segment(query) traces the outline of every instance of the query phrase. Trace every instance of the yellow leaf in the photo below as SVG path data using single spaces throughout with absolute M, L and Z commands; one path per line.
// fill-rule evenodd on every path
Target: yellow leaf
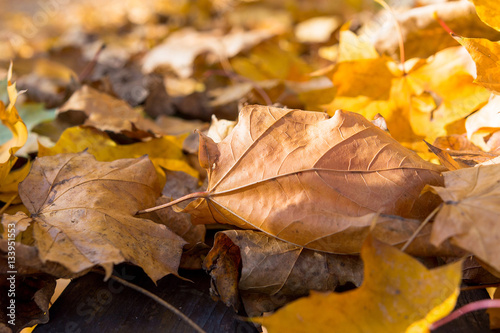
M 452 125 L 474 111 L 489 98 L 489 94 L 487 90 L 473 83 L 473 79 L 466 68 L 470 60 L 461 47 L 447 48 L 427 59 L 409 59 L 404 66 L 406 73 L 392 60 L 385 56 L 372 59 L 361 59 L 353 61 L 340 62 L 337 66 L 332 79 L 337 91 L 335 98 L 328 106 L 329 113 L 333 114 L 335 110 L 342 109 L 357 112 L 371 120 L 378 112 L 385 118 L 391 135 L 405 146 L 424 154 L 428 150 L 422 140 L 433 141 L 438 137 L 453 134 L 457 131 Z M 465 130 L 462 125 L 458 130 Z
M 44 156 L 50 156 L 62 153 L 73 153 L 80 152 L 86 149 L 99 161 L 111 161 L 126 158 L 136 158 L 147 154 L 153 163 L 161 180 L 164 184 L 165 178 L 165 174 L 162 168 L 175 171 L 182 171 L 198 178 L 198 172 L 191 167 L 187 162 L 182 151 L 182 143 L 186 136 L 164 136 L 147 141 L 126 145 L 119 145 L 109 138 L 107 134 L 94 128 L 80 127 L 73 127 L 65 130 L 54 147 L 50 148 L 45 147 L 39 143 L 39 157 Z
M 270 316 L 252 319 L 267 328 L 269 332 L 361 332 L 428 332 L 429 324 L 447 315 L 454 307 L 459 291 L 461 276 L 461 262 L 430 270 L 410 256 L 369 236 L 364 242 L 361 255 L 364 262 L 364 283 L 357 289 L 342 293 L 327 293 L 311 292 L 310 296 L 291 303 Z
M 0 146 L 0 183 L 3 183 L 14 164 L 17 158 L 13 155 L 27 142 L 28 131 L 26 126 L 20 117 L 15 106 L 16 101 L 19 94 L 16 89 L 15 84 L 11 83 L 12 73 L 12 66 L 11 64 L 8 74 L 8 85 L 7 90 L 9 98 L 9 103 L 7 106 L 0 100 L 0 119 L 3 125 L 9 129 L 13 133 L 13 138 Z
M 476 8 L 476 11 L 481 20 L 488 25 L 499 31 L 500 31 L 500 9 L 498 5 L 498 0 L 472 0 Z
M 477 77 L 474 82 L 479 84 L 496 93 L 500 93 L 500 83 L 498 78 L 500 74 L 500 42 L 493 42 L 483 38 L 468 38 L 457 36 L 455 39 L 467 49 L 476 65 Z

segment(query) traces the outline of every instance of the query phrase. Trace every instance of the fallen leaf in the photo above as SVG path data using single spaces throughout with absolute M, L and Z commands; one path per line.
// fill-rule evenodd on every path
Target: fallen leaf
M 14 164 L 17 159 L 14 155 L 26 142 L 28 137 L 28 130 L 22 119 L 21 119 L 15 106 L 16 101 L 20 93 L 17 92 L 15 83 L 11 83 L 12 73 L 12 64 L 9 70 L 7 79 L 8 83 L 7 90 L 9 99 L 9 103 L 7 106 L 0 100 L 0 119 L 5 127 L 12 133 L 13 137 L 9 140 L 0 146 L 0 183 L 3 183 Z
M 328 42 L 333 32 L 341 25 L 342 21 L 340 17 L 334 16 L 317 16 L 301 22 L 295 26 L 294 34 L 299 42 L 306 43 L 323 43 Z
M 73 127 L 65 130 L 54 147 L 48 148 L 40 144 L 38 156 L 51 156 L 63 153 L 76 153 L 88 149 L 88 152 L 95 156 L 98 161 L 112 161 L 123 158 L 136 158 L 147 154 L 153 163 L 160 178 L 160 182 L 165 182 L 165 173 L 163 169 L 186 172 L 192 176 L 197 177 L 199 173 L 191 167 L 187 162 L 182 151 L 182 143 L 185 137 L 164 136 L 147 141 L 126 145 L 119 145 L 109 138 L 108 134 L 93 128 L 81 127 Z
M 474 4 L 477 14 L 481 19 L 482 21 L 498 31 L 500 31 L 500 21 L 499 19 L 500 15 L 500 11 L 495 0 L 471 0 Z
M 237 122 L 223 119 L 219 119 L 213 114 L 211 123 L 207 133 L 207 136 L 211 138 L 215 142 L 217 143 L 221 141 L 226 138 L 236 125 Z
M 447 172 L 443 173 L 445 180 L 445 187 L 432 186 L 432 188 L 440 195 L 444 202 L 442 207 L 435 219 L 432 230 L 431 241 L 436 247 L 442 242 L 449 239 L 451 243 L 467 251 L 471 252 L 478 258 L 483 261 L 497 271 L 500 271 L 500 259 L 498 255 L 500 235 L 498 225 L 500 216 L 498 208 L 500 204 L 500 165 L 484 165 L 476 167 Z
M 442 165 L 446 167 L 450 171 L 464 168 L 469 167 L 469 166 L 459 161 L 455 161 L 448 152 L 430 144 L 426 142 L 427 145 L 432 152 L 437 155 Z
M 475 13 L 474 6 L 466 1 L 454 1 L 431 4 L 426 6 L 421 6 L 402 12 L 397 12 L 397 22 L 400 26 L 403 35 L 404 47 L 407 59 L 415 57 L 426 58 L 439 51 L 455 45 L 447 32 L 442 28 L 434 17 L 434 12 L 454 31 L 459 34 L 474 37 L 481 37 L 493 39 L 500 39 L 500 33 L 484 24 Z M 362 30 L 361 35 L 364 39 L 373 41 L 378 51 L 382 54 L 389 54 L 395 58 L 399 57 L 399 42 L 394 20 L 386 10 L 374 19 L 372 25 L 368 24 Z
M 197 55 L 206 52 L 215 55 L 215 62 L 232 57 L 245 49 L 253 46 L 272 36 L 272 34 L 264 30 L 242 31 L 234 31 L 227 34 L 223 34 L 219 31 L 199 32 L 188 28 L 173 33 L 161 44 L 150 51 L 143 59 L 143 70 L 148 73 L 153 71 L 158 67 L 167 67 L 171 69 L 181 78 L 187 78 L 191 76 L 193 71 L 193 63 Z
M 153 204 L 159 193 L 156 172 L 151 162 L 145 157 L 134 159 L 124 159 L 111 162 L 98 162 L 88 153 L 84 152 L 77 154 L 63 154 L 38 158 L 34 163 L 30 175 L 19 185 L 19 195 L 30 212 L 33 220 L 33 235 L 41 261 L 59 263 L 72 272 L 77 273 L 99 265 L 105 269 L 107 278 L 111 274 L 113 265 L 126 261 L 140 265 L 154 282 L 167 274 L 176 274 L 183 246 L 186 242 L 165 227 L 149 220 L 132 217 L 138 208 L 144 208 Z
M 247 106 L 242 109 L 238 124 L 224 140 L 217 144 L 204 135 L 200 136 L 200 164 L 208 171 L 208 190 L 201 197 L 188 205 L 184 211 L 192 215 L 194 223 L 228 223 L 243 228 L 261 230 L 268 234 L 297 245 L 329 252 L 344 253 L 358 253 L 362 241 L 377 212 L 408 217 L 425 217 L 437 202 L 420 197 L 421 190 L 427 184 L 441 184 L 441 167 L 424 161 L 416 154 L 403 147 L 386 133 L 360 115 L 339 110 L 332 118 L 324 113 L 259 106 Z M 409 225 L 401 219 L 384 216 L 376 222 L 400 230 Z
M 467 132 L 467 138 L 487 152 L 492 150 L 484 140 L 484 134 L 488 135 L 500 129 L 500 96 L 492 94 L 492 96 L 488 103 L 477 112 L 467 117 L 465 125 Z
M 500 54 L 500 42 L 493 42 L 483 38 L 468 38 L 459 36 L 455 36 L 455 39 L 466 48 L 476 65 L 477 78 L 473 81 L 481 85 L 495 93 L 500 93 L 500 84 L 497 79 L 500 73 L 500 63 L 498 54 Z
M 369 236 L 363 245 L 361 256 L 364 262 L 364 282 L 358 289 L 341 293 L 327 293 L 311 292 L 310 296 L 291 303 L 269 316 L 251 319 L 261 324 L 270 332 L 329 332 L 333 330 L 341 332 L 428 332 L 428 326 L 433 322 L 443 317 L 453 310 L 459 291 L 461 276 L 461 262 L 430 270 L 412 257 Z
M 428 149 L 421 139 L 432 142 L 438 137 L 457 133 L 451 125 L 467 116 L 487 101 L 489 94 L 487 90 L 473 83 L 473 79 L 468 70 L 470 58 L 460 46 L 443 50 L 428 59 L 410 59 L 404 63 L 405 72 L 391 59 L 385 56 L 376 58 L 342 62 L 337 65 L 332 78 L 333 83 L 337 90 L 332 102 L 327 106 L 331 115 L 339 108 L 360 113 L 371 120 L 377 113 L 386 118 L 388 128 L 392 136 L 405 146 L 425 155 Z M 461 128 L 458 134 L 464 133 Z
M 157 134 L 161 134 L 161 129 L 152 121 L 143 117 L 141 113 L 131 107 L 127 102 L 98 91 L 86 85 L 75 92 L 65 104 L 58 108 L 57 113 L 59 119 L 63 119 L 72 125 L 78 125 L 82 124 L 95 127 L 101 130 L 124 134 L 133 137 L 143 138 L 146 137 L 153 137 Z
M 241 296 L 247 315 L 252 316 L 262 315 L 262 313 L 272 311 L 288 302 L 308 294 L 309 290 L 324 291 L 332 291 L 349 283 L 353 286 L 360 286 L 362 279 L 362 262 L 359 256 L 328 254 L 305 249 L 300 247 L 277 239 L 260 232 L 245 230 L 229 230 L 216 233 L 214 245 L 204 261 L 204 269 L 210 273 L 212 281 L 211 293 L 221 300 L 228 306 L 237 307 Z M 220 267 L 235 267 L 235 270 L 224 271 Z M 241 261 L 241 268 L 237 267 Z

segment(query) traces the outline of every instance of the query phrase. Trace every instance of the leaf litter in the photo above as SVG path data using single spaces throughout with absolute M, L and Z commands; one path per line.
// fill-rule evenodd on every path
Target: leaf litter
M 1 257 L 6 263 L 9 225 L 14 225 L 19 271 L 27 280 L 40 276 L 23 308 L 22 323 L 13 330 L 48 321 L 48 303 L 54 278 L 80 276 L 100 266 L 108 278 L 114 265 L 125 261 L 142 267 L 154 282 L 183 268 L 207 270 L 212 280 L 211 295 L 248 316 L 272 315 L 253 319 L 271 331 L 330 330 L 337 312 L 323 310 L 343 305 L 345 330 L 354 323 L 364 331 L 425 331 L 454 308 L 461 278 L 460 258 L 467 253 L 474 255 L 476 275 L 495 280 L 500 269 L 496 259 L 498 208 L 495 180 L 499 141 L 496 61 L 499 24 L 493 1 L 447 2 L 416 7 L 412 5 L 393 6 L 403 45 L 392 20 L 379 20 L 390 15 L 367 4 L 357 8 L 349 1 L 314 8 L 298 1 L 284 7 L 233 0 L 203 6 L 198 3 L 142 6 L 126 1 L 121 12 L 94 1 L 67 5 L 71 15 L 59 15 L 50 24 L 51 29 L 40 29 L 35 39 L 21 38 L 9 45 L 0 40 L 0 62 L 7 69 L 7 59 L 14 58 L 19 89 L 29 88 L 23 96 L 12 82 L 12 69 L 7 71 L 0 112 L 11 141 L 1 143 L 0 199 L 3 203 Z M 454 264 L 427 269 L 409 255 L 432 258 L 444 256 Z M 16 110 L 33 101 L 46 103 L 24 118 L 40 122 L 26 126 Z M 17 27 L 22 14 L 2 20 L 1 29 Z M 211 247 L 206 228 L 219 230 Z M 42 143 L 37 147 L 25 140 L 36 135 Z M 456 40 L 439 26 L 449 24 Z M 81 15 L 98 5 L 94 16 Z M 155 205 L 173 207 L 153 212 Z M 315 36 L 314 25 L 325 28 Z M 200 135 L 187 135 L 196 127 Z M 49 108 L 57 107 L 57 119 Z

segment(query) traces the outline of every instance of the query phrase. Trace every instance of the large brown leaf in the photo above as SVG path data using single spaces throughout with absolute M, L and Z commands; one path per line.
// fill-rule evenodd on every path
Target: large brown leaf
M 200 163 L 208 172 L 209 182 L 207 192 L 183 210 L 192 214 L 194 223 L 229 223 L 243 228 L 258 229 L 283 240 L 308 248 L 339 253 L 352 253 L 358 251 L 376 212 L 407 217 L 424 217 L 435 203 L 419 197 L 422 189 L 427 184 L 442 184 L 441 168 L 424 161 L 416 154 L 405 148 L 387 134 L 360 115 L 340 110 L 331 118 L 324 113 L 259 106 L 246 106 L 241 112 L 238 125 L 224 140 L 217 144 L 203 134 L 200 139 Z M 383 216 L 377 222 L 386 227 L 376 236 L 392 244 L 402 240 L 394 231 L 404 229 L 405 221 Z
M 111 273 L 113 264 L 129 261 L 142 267 L 149 276 L 155 281 L 168 274 L 177 272 L 183 246 L 186 242 L 167 228 L 149 220 L 132 217 L 133 213 L 139 209 L 153 204 L 159 193 L 156 172 L 152 163 L 147 157 L 135 159 L 123 159 L 110 162 L 98 162 L 88 153 L 84 152 L 77 154 L 64 154 L 39 158 L 35 162 L 29 175 L 19 186 L 19 194 L 23 202 L 30 212 L 34 222 L 33 235 L 41 260 L 59 263 L 72 272 L 77 273 L 98 265 L 103 266 L 108 277 Z

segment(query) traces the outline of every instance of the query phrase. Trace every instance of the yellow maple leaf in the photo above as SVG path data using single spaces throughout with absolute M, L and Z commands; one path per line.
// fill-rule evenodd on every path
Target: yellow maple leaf
M 11 83 L 12 75 L 12 63 L 9 69 L 7 78 L 8 82 L 7 90 L 9 99 L 9 103 L 7 106 L 0 100 L 0 119 L 3 125 L 9 129 L 12 133 L 12 138 L 0 146 L 0 191 L 7 179 L 9 173 L 17 159 L 14 154 L 26 143 L 28 135 L 28 129 L 19 115 L 15 105 L 17 98 L 22 92 L 17 92 L 15 83 Z
M 357 289 L 342 293 L 327 293 L 311 292 L 311 295 L 291 303 L 269 316 L 251 319 L 266 327 L 269 332 L 373 332 L 428 332 L 429 325 L 448 314 L 454 307 L 459 291 L 461 276 L 461 261 L 435 269 L 429 270 L 414 258 L 369 236 L 364 242 L 361 254 L 364 264 L 364 283 Z
M 191 167 L 187 162 L 182 152 L 182 143 L 186 136 L 164 136 L 144 142 L 140 142 L 128 145 L 120 145 L 110 139 L 106 133 L 91 127 L 71 127 L 64 131 L 54 147 L 48 148 L 40 144 L 38 156 L 50 156 L 62 153 L 73 153 L 80 152 L 86 149 L 99 161 L 112 161 L 117 159 L 130 158 L 136 158 L 141 156 L 147 154 L 155 166 L 161 182 L 165 182 L 165 174 L 162 168 L 175 171 L 182 171 L 187 173 L 194 177 L 198 177 L 198 172 Z
M 497 30 L 500 31 L 500 9 L 498 6 L 498 0 L 472 0 L 476 9 L 476 11 L 481 20 L 488 25 Z
M 407 147 L 424 154 L 428 151 L 422 139 L 432 142 L 438 137 L 465 131 L 463 123 L 454 126 L 488 100 L 489 94 L 487 90 L 473 83 L 473 79 L 467 68 L 469 60 L 467 55 L 459 46 L 440 51 L 428 59 L 410 59 L 400 66 L 389 57 L 381 56 L 374 58 L 367 52 L 368 56 L 356 57 L 352 60 L 342 61 L 338 63 L 332 77 L 333 84 L 337 89 L 335 97 L 327 107 L 330 114 L 339 108 L 363 114 L 366 118 L 371 119 L 378 113 L 384 116 L 393 137 Z M 342 43 L 356 38 L 350 33 L 347 39 L 341 40 L 340 50 L 344 49 Z

